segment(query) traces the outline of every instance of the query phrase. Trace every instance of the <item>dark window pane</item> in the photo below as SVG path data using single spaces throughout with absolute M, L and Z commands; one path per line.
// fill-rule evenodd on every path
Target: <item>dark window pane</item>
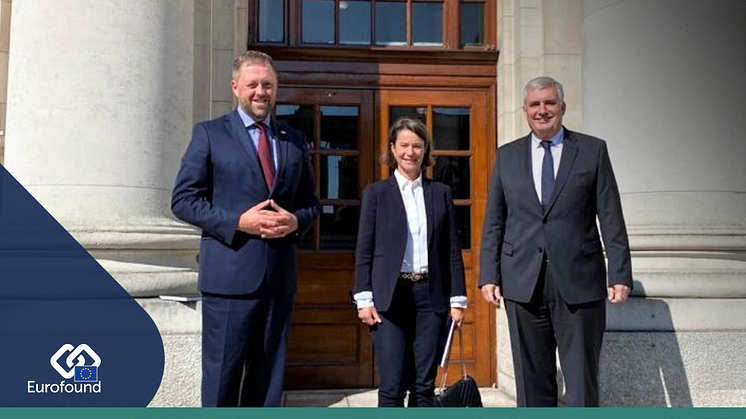
M 440 46 L 443 44 L 442 37 L 442 4 L 438 3 L 414 3 L 412 6 L 412 29 L 413 45 L 418 46 Z
M 355 45 L 370 45 L 371 41 L 371 10 L 370 1 L 348 1 L 342 0 L 339 4 L 340 34 L 340 44 Z
M 320 214 L 321 236 L 321 250 L 343 250 L 354 251 L 356 244 L 358 226 L 359 210 L 359 205 L 346 206 L 342 205 L 323 205 Z
M 398 119 L 406 117 L 412 119 L 417 119 L 426 124 L 427 110 L 426 106 L 418 107 L 392 106 L 389 109 L 389 126 L 393 125 Z
M 304 0 L 302 4 L 302 39 L 303 43 L 329 44 L 334 44 L 334 21 L 335 17 L 334 10 L 334 1 L 326 0 Z
M 437 108 L 433 107 L 433 138 L 436 150 L 470 150 L 470 112 L 469 108 Z
M 462 47 L 467 46 L 482 46 L 484 43 L 484 5 L 480 3 L 462 3 L 460 7 L 460 12 L 461 20 L 460 24 L 461 28 L 461 35 L 460 42 Z
M 471 219 L 470 206 L 456 206 L 456 220 L 459 239 L 461 248 L 465 250 L 471 249 L 471 235 L 470 231 L 471 227 Z
M 391 45 L 406 46 L 406 3 L 398 2 L 376 2 L 376 45 Z
M 469 199 L 470 195 L 470 184 L 469 157 L 437 156 L 435 165 L 433 169 L 433 178 L 437 181 L 441 182 L 451 187 L 454 199 Z
M 358 108 L 351 106 L 321 106 L 321 141 L 320 148 L 325 149 L 335 149 L 358 150 Z
M 259 7 L 259 42 L 284 43 L 284 21 L 285 17 L 284 6 L 284 0 L 260 0 Z
M 313 140 L 314 136 L 313 125 L 314 108 L 313 105 L 304 105 L 278 104 L 276 107 L 276 119 L 280 125 L 286 125 L 301 131 L 305 136 L 310 149 L 314 149 Z
M 298 248 L 304 250 L 314 250 L 314 232 L 316 229 L 316 225 L 315 227 L 310 228 L 308 232 L 302 237 L 298 243 Z
M 358 199 L 358 157 L 330 156 L 320 156 L 320 199 Z

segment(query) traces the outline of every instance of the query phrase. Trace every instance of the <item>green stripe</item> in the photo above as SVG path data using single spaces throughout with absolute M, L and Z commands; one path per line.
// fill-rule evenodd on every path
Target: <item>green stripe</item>
M 523 408 L 484 408 L 480 409 L 438 408 L 427 409 L 361 408 L 233 408 L 216 409 L 194 408 L 0 408 L 0 418 L 35 419 L 39 418 L 58 419 L 72 418 L 79 419 L 217 419 L 247 419 L 406 419 L 410 418 L 421 419 L 465 419 L 474 418 L 497 419 L 561 419 L 565 418 L 582 419 L 641 419 L 645 418 L 662 419 L 746 419 L 746 408 Z

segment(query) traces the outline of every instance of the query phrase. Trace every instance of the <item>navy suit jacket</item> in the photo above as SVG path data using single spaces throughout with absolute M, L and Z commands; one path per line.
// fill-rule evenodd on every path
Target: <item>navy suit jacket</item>
M 480 285 L 495 284 L 501 287 L 502 295 L 507 299 L 518 302 L 529 302 L 536 286 L 545 252 L 553 279 L 565 301 L 573 305 L 604 299 L 607 295 L 607 277 L 602 244 L 596 222 L 598 218 L 608 258 L 608 285 L 623 284 L 632 287 L 631 259 L 627 233 L 618 190 L 605 141 L 566 129 L 559 169 L 548 208 L 544 212 L 535 191 L 532 169 L 530 135 L 500 147 L 492 176 L 482 238 L 480 273 Z
M 256 150 L 238 113 L 235 112 L 195 125 L 190 143 L 184 155 L 172 195 L 172 211 L 180 219 L 202 229 L 199 263 L 199 289 L 203 292 L 231 295 L 249 294 L 255 291 L 261 284 L 266 274 L 271 284 L 283 287 L 288 292 L 295 292 L 297 275 L 296 248 L 297 237 L 309 229 L 318 210 L 318 198 L 314 195 L 312 166 L 302 133 L 286 127 L 271 126 L 278 145 L 278 165 L 274 186 L 270 189 L 266 186 Z M 296 216 L 299 227 L 296 233 L 280 239 L 268 240 L 236 230 L 240 215 L 258 203 L 269 198 Z
M 354 293 L 372 291 L 376 310 L 384 312 L 389 309 L 406 249 L 408 230 L 405 208 L 395 176 L 367 186 L 363 194 L 356 251 L 355 280 Z M 423 192 L 427 221 L 428 265 L 430 298 L 434 310 L 442 312 L 449 309 L 451 296 L 466 296 L 463 261 L 456 226 L 454 209 L 450 188 L 443 184 L 423 178 Z

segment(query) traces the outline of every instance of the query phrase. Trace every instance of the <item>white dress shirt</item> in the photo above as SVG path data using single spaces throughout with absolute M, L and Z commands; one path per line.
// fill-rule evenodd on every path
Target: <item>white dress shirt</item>
M 531 135 L 532 145 L 532 171 L 535 189 L 538 198 L 540 202 L 542 201 L 541 192 L 541 187 L 542 169 L 545 150 L 541 144 L 541 140 L 532 133 Z M 564 130 L 562 127 L 557 134 L 551 138 L 551 143 L 550 149 L 553 159 L 554 178 L 556 179 L 560 163 L 563 145 Z
M 396 169 L 394 173 L 405 208 L 407 223 L 407 242 L 400 272 L 428 273 L 427 222 L 427 215 L 425 207 L 421 173 L 416 180 L 410 180 Z M 358 309 L 373 306 L 373 297 L 371 291 L 364 291 L 354 295 Z M 450 298 L 450 307 L 466 308 L 466 296 L 454 296 Z
M 421 175 L 413 181 L 409 180 L 396 169 L 394 173 L 404 203 L 408 229 L 406 248 L 400 271 L 401 272 L 426 273 L 428 269 L 427 228 L 427 218 L 424 201 Z

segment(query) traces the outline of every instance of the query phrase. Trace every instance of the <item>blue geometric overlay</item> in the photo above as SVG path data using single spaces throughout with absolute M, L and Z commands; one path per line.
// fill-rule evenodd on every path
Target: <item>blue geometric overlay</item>
M 3 365 L 0 377 L 0 406 L 16 407 L 31 406 L 100 406 L 138 407 L 147 406 L 159 388 L 164 368 L 164 348 L 158 329 L 148 314 L 86 250 L 0 165 L 0 361 Z

